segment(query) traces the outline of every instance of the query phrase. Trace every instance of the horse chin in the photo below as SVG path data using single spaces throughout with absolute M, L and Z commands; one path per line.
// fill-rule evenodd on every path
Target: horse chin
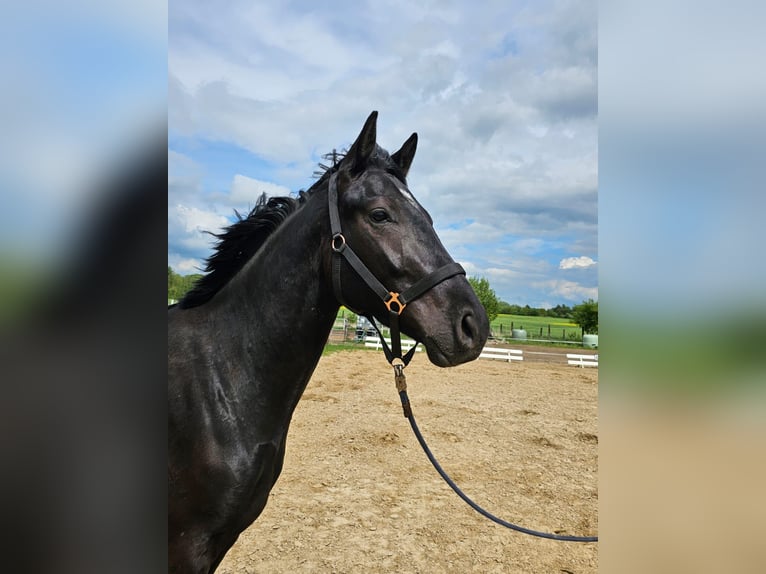
M 424 344 L 427 355 L 432 364 L 443 368 L 456 366 L 476 359 L 480 353 L 481 347 L 474 352 L 471 350 L 466 350 L 462 352 L 445 352 L 441 347 L 436 339 L 430 338 L 426 338 Z
M 425 345 L 426 349 L 427 355 L 431 363 L 439 367 L 449 367 L 454 365 L 446 355 L 439 349 L 434 345 Z

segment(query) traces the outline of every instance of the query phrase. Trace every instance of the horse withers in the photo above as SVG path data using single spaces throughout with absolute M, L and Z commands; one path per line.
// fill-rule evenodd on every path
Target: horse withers
M 431 363 L 444 368 L 477 359 L 490 330 L 484 310 L 460 268 L 445 250 L 434 230 L 431 218 L 410 192 L 405 181 L 418 144 L 415 133 L 391 156 L 376 143 L 377 112 L 373 112 L 347 153 L 308 190 L 295 197 L 261 197 L 253 211 L 224 230 L 206 266 L 206 273 L 180 302 L 168 309 L 168 401 L 168 547 L 170 572 L 212 573 L 241 533 L 259 516 L 282 469 L 286 438 L 292 414 L 318 362 L 340 305 L 390 324 L 392 313 L 367 275 L 392 294 L 406 293 L 436 275 L 395 317 L 402 332 L 423 343 Z M 363 272 L 338 255 L 340 240 L 363 262 Z M 344 232 L 333 237 L 330 213 Z

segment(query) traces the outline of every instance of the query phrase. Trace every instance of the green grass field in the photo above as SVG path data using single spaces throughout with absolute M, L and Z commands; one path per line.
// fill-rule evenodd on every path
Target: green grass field
M 552 317 L 513 315 L 500 314 L 491 324 L 492 335 L 499 338 L 510 338 L 512 329 L 526 329 L 528 339 L 575 340 L 582 340 L 581 328 L 567 319 Z

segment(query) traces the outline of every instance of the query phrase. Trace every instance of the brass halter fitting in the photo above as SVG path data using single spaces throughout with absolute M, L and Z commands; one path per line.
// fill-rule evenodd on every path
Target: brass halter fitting
M 406 391 L 407 388 L 406 383 L 406 377 L 404 373 L 404 369 L 405 365 L 401 359 L 395 359 L 392 365 L 394 369 L 395 384 L 398 392 Z
M 389 312 L 393 313 L 397 315 L 401 315 L 406 306 L 406 303 L 402 303 L 399 298 L 401 294 L 393 292 L 389 292 L 388 297 L 384 301 L 384 303 Z

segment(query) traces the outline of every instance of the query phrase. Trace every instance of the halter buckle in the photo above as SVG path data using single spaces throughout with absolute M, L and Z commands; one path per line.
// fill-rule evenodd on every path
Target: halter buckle
M 399 299 L 400 293 L 390 292 L 384 302 L 384 303 L 389 312 L 394 313 L 400 316 L 406 306 L 406 303 L 402 303 Z M 396 306 L 395 309 L 391 307 Z

